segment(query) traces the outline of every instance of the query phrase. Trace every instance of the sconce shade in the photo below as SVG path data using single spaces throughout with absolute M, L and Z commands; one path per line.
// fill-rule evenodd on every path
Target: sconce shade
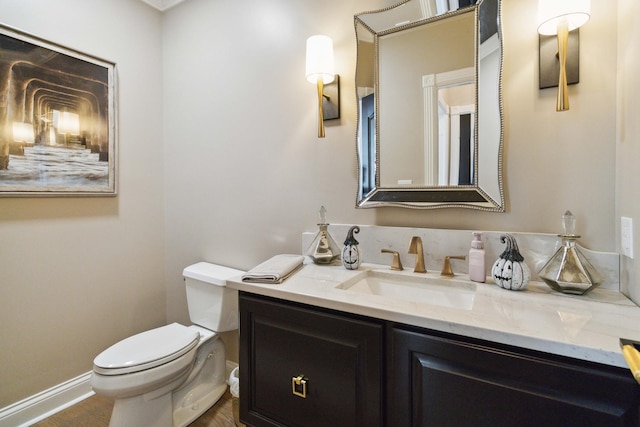
M 331 83 L 334 79 L 334 66 L 333 43 L 330 37 L 323 35 L 315 35 L 308 38 L 306 44 L 306 78 L 311 84 L 316 84 L 319 78 L 322 79 L 323 84 Z
M 538 33 L 544 35 L 554 35 L 558 33 L 558 25 L 566 20 L 569 32 L 583 25 L 590 19 L 591 7 L 590 0 L 538 0 Z

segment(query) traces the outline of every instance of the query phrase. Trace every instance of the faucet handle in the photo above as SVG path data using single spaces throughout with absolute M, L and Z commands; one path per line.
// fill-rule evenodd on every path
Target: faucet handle
M 443 266 L 441 273 L 441 276 L 447 276 L 452 277 L 455 275 L 454 274 L 451 267 L 450 259 L 454 259 L 465 260 L 465 256 L 445 256 Z
M 396 251 L 391 250 L 387 249 L 381 249 L 381 253 L 389 253 L 393 254 L 393 258 L 392 263 L 390 268 L 391 270 L 395 270 L 402 271 L 403 269 L 402 262 L 401 264 L 399 253 Z

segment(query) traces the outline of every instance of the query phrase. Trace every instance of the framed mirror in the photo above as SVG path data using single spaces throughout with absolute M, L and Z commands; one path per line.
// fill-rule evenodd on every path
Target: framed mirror
M 416 208 L 460 207 L 503 212 L 502 154 L 503 134 L 501 91 L 502 47 L 500 0 L 407 0 L 389 8 L 359 14 L 354 17 L 357 44 L 356 89 L 358 100 L 358 124 L 356 141 L 358 162 L 358 190 L 356 206 L 363 208 L 389 206 Z

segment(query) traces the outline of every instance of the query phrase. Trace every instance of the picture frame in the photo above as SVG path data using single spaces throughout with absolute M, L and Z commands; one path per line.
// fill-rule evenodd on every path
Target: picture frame
M 117 167 L 116 84 L 116 64 L 57 44 L 0 24 L 0 197 L 59 196 L 117 196 L 116 177 Z

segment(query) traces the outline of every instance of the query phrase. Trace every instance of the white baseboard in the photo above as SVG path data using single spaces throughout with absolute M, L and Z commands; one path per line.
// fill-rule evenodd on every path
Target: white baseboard
M 92 390 L 90 384 L 91 371 L 22 400 L 4 408 L 0 408 L 0 427 L 27 427 L 69 407 L 95 394 Z M 228 378 L 231 372 L 237 365 L 237 363 L 226 360 L 226 378 Z
M 91 371 L 81 375 L 4 408 L 0 408 L 0 427 L 27 427 L 95 394 L 91 389 L 90 382 Z

